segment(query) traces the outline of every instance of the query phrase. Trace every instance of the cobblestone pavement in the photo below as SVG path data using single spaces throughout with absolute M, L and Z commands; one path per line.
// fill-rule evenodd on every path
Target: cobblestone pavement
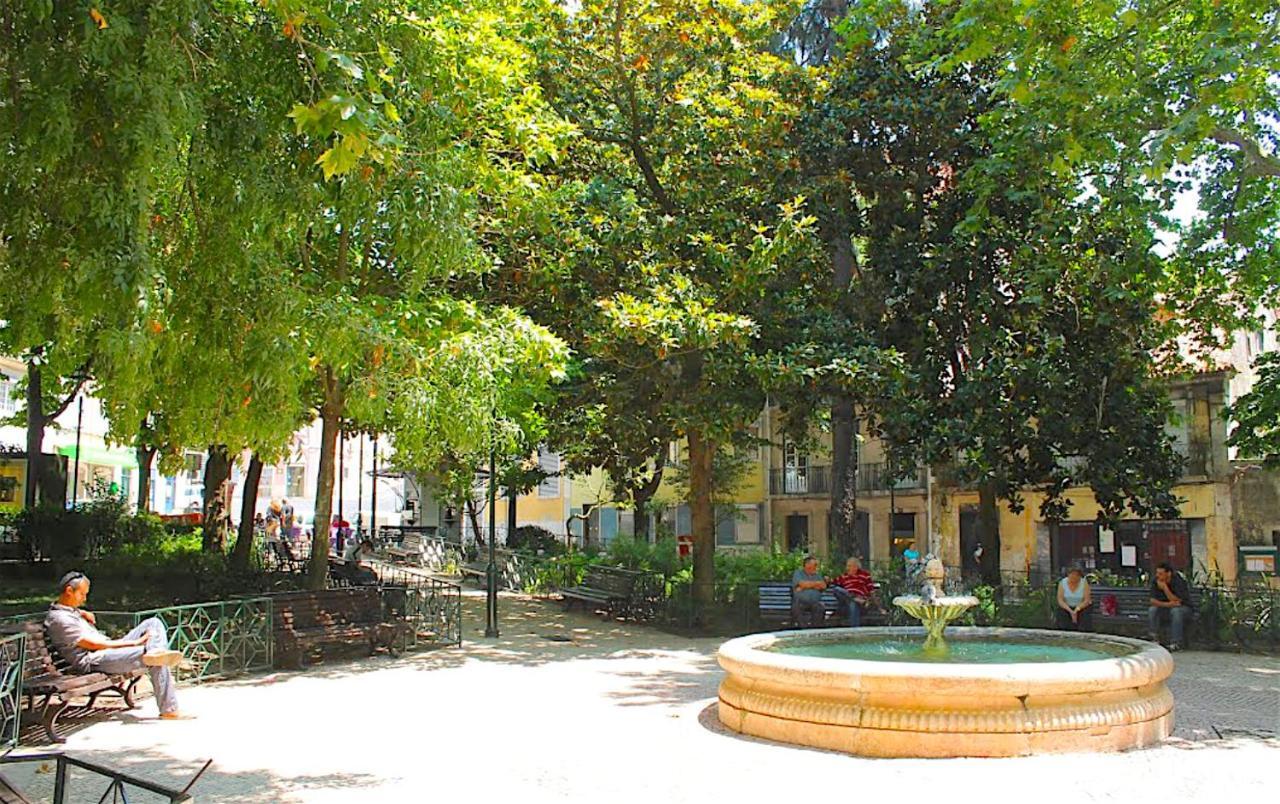
M 1180 652 L 1171 685 L 1178 705 L 1176 736 L 1160 748 L 1115 755 L 1067 755 L 998 760 L 870 760 L 729 735 L 717 724 L 712 705 L 721 675 L 713 656 L 719 640 L 688 639 L 562 610 L 557 604 L 504 596 L 501 639 L 485 641 L 475 627 L 483 621 L 483 598 L 469 593 L 464 602 L 467 630 L 465 647 L 394 659 L 380 657 L 181 690 L 183 705 L 199 719 L 176 723 L 158 722 L 149 700 L 139 710 L 99 719 L 72 734 L 66 748 L 73 753 L 181 787 L 207 757 L 216 763 L 193 791 L 200 802 L 360 802 L 448 800 L 487 801 L 691 802 L 797 800 L 806 786 L 821 798 L 890 797 L 894 800 L 1029 802 L 1238 801 L 1274 800 L 1275 768 L 1280 756 L 1280 659 L 1239 655 Z M 27 768 L 12 775 L 47 795 L 52 775 Z M 100 787 L 73 786 L 73 800 L 98 801 Z

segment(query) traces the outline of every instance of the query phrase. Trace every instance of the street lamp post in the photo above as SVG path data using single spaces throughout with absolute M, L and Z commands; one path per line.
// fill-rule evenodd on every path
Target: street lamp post
M 499 637 L 497 609 L 497 571 L 495 547 L 496 534 L 496 456 L 495 445 L 491 443 L 489 459 L 489 487 L 488 491 L 489 511 L 488 560 L 486 575 L 487 585 L 486 625 L 485 636 L 489 638 Z

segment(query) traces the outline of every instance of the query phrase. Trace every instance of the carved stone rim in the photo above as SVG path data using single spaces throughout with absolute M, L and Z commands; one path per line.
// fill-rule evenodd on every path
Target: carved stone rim
M 1005 694 L 1020 695 L 1094 692 L 1128 689 L 1164 682 L 1173 672 L 1173 657 L 1159 644 L 1116 636 L 1032 629 L 980 628 L 948 628 L 948 634 L 963 639 L 1004 639 L 1103 645 L 1131 650 L 1125 655 L 1070 662 L 988 664 L 901 662 L 797 656 L 767 649 L 780 643 L 812 640 L 819 635 L 811 631 L 789 631 L 755 634 L 727 641 L 719 650 L 718 661 L 726 671 L 737 678 L 801 688 L 813 687 L 878 692 L 953 694 Z M 926 630 L 918 627 L 882 627 L 878 628 L 830 629 L 819 632 L 823 640 L 843 635 L 899 637 L 913 635 L 923 638 Z

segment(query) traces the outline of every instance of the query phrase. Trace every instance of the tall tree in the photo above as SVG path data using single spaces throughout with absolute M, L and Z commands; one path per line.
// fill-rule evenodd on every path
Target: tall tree
M 1166 265 L 1155 255 L 1151 208 L 1140 188 L 1107 187 L 1110 204 L 1082 191 L 1081 176 L 1061 170 L 1054 155 L 1035 147 L 1011 148 L 1004 134 L 983 126 L 1001 107 L 992 67 L 984 61 L 945 71 L 921 57 L 951 21 L 944 8 L 918 12 L 902 9 L 855 31 L 854 45 L 833 76 L 823 124 L 845 134 L 832 159 L 861 203 L 858 236 L 866 253 L 859 282 L 869 319 L 883 346 L 900 354 L 909 370 L 905 395 L 874 411 L 876 427 L 896 449 L 899 464 L 929 463 L 951 481 L 979 488 L 984 577 L 999 581 L 999 545 L 994 516 L 999 498 L 1017 509 L 1028 486 L 1046 493 L 1041 513 L 1051 520 L 1065 515 L 1064 491 L 1073 484 L 1092 487 L 1105 516 L 1166 514 L 1177 508 L 1169 489 L 1179 475 L 1179 460 L 1163 430 L 1169 406 L 1156 376 L 1156 357 L 1174 332 L 1160 320 L 1155 287 Z
M 44 428 L 61 404 L 49 398 L 69 399 L 85 377 L 103 338 L 116 328 L 129 327 L 139 314 L 138 297 L 153 281 L 148 222 L 157 177 L 178 157 L 178 143 L 190 117 L 191 83 L 188 34 L 202 19 L 202 4 L 189 0 L 124 0 L 105 10 L 78 4 L 7 1 L 0 5 L 0 212 L 0 345 L 7 353 L 28 355 L 28 449 L 32 466 L 28 505 L 43 476 L 40 458 Z
M 598 299 L 599 326 L 592 331 L 590 352 L 616 372 L 661 371 L 663 417 L 687 443 L 694 550 L 694 598 L 700 612 L 709 610 L 714 588 L 714 524 L 712 470 L 715 453 L 757 418 L 764 404 L 764 388 L 750 368 L 749 356 L 760 350 L 758 317 L 768 314 L 767 283 L 796 242 L 807 242 L 808 220 L 794 207 L 780 213 L 775 179 L 786 164 L 785 132 L 795 112 L 785 89 L 797 66 L 768 50 L 778 25 L 780 4 L 653 0 L 596 0 L 562 11 L 545 45 L 544 86 L 553 105 L 582 135 L 567 166 L 601 199 L 592 212 L 609 226 L 626 226 L 629 246 L 617 270 L 624 290 Z

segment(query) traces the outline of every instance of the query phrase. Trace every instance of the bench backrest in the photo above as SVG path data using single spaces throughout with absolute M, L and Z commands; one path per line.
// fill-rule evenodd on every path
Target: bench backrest
M 274 620 L 276 631 L 299 630 L 353 624 L 365 624 L 381 622 L 383 618 L 380 594 L 376 588 L 331 589 L 277 596 L 274 601 Z
M 55 676 L 72 674 L 74 672 L 70 665 L 50 643 L 42 621 L 33 620 L 22 623 L 21 627 L 26 634 L 23 668 L 23 677 L 27 680 L 42 676 Z
M 404 534 L 400 545 L 403 550 L 411 552 L 421 552 L 422 548 L 422 534 L 410 531 Z
M 792 584 L 783 582 L 763 583 L 758 586 L 759 607 L 760 613 L 790 613 L 792 602 Z M 839 605 L 834 593 L 829 590 L 824 590 L 822 597 L 822 603 L 826 611 L 836 611 Z
M 285 562 L 295 562 L 299 560 L 294 554 L 291 547 L 287 541 L 282 539 L 271 543 L 278 559 Z
M 637 582 L 643 577 L 643 573 L 625 569 L 600 565 L 594 565 L 588 568 L 583 582 L 583 586 L 629 597 L 635 589 Z
M 1103 598 L 1114 597 L 1116 604 L 1116 614 L 1103 616 L 1134 617 L 1145 617 L 1150 605 L 1151 596 L 1149 586 L 1134 587 L 1092 586 L 1090 591 L 1096 612 L 1102 614 L 1104 605 Z M 1199 609 L 1203 597 L 1203 589 L 1196 587 L 1190 587 L 1190 608 Z

